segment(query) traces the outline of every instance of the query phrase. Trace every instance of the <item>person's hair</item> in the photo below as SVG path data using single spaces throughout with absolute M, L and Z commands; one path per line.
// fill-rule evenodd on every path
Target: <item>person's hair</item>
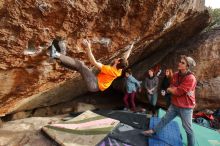
M 185 61 L 187 66 L 189 67 L 188 61 L 187 60 L 187 56 L 185 55 L 180 55 L 180 59 L 186 60 Z
M 181 55 L 181 59 L 184 59 L 186 62 L 189 70 L 191 71 L 196 65 L 196 64 L 195 60 L 191 57 L 183 55 Z
M 125 69 L 128 65 L 128 61 L 126 59 L 122 58 L 121 59 L 120 57 L 119 62 L 116 66 L 117 69 Z
M 168 78 L 171 79 L 173 78 L 173 72 L 171 68 L 166 68 L 168 69 L 164 70 L 169 72 Z
M 132 74 L 132 72 L 130 68 L 127 68 L 125 71 L 125 73 Z
M 153 67 L 152 68 L 155 75 L 158 73 L 161 68 L 161 65 L 159 64 L 157 64 Z
M 147 70 L 147 77 L 150 78 L 149 71 L 150 69 L 153 73 L 153 76 L 155 76 L 155 72 L 153 68 L 151 68 Z

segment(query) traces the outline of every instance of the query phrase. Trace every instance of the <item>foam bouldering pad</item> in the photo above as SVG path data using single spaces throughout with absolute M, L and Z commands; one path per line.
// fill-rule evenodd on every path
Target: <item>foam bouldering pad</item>
M 60 123 L 48 125 L 42 128 L 44 132 L 61 145 L 66 146 L 83 146 L 87 145 L 90 146 L 94 146 L 98 144 L 120 123 L 118 120 L 113 119 L 99 115 L 90 111 L 86 111 L 78 116 L 69 120 Z
M 128 144 L 127 144 L 113 138 L 107 137 L 97 146 L 133 146 Z
M 166 125 L 160 132 L 156 134 L 151 137 L 150 136 L 148 141 L 150 146 L 183 146 L 182 139 L 182 138 L 179 127 L 177 122 L 173 121 L 172 121 Z M 160 122 L 161 118 L 156 117 L 152 117 L 150 120 L 150 124 L 149 126 L 151 130 L 153 128 Z
M 149 121 L 149 119 L 148 119 L 146 114 L 136 113 L 123 111 L 121 110 L 97 110 L 99 111 L 94 111 L 95 113 L 111 118 L 119 120 L 120 122 L 131 126 L 135 128 L 144 130 L 148 129 Z
M 119 123 L 119 124 L 109 135 L 109 137 L 116 139 L 123 142 L 124 143 L 134 146 L 147 146 L 147 142 L 146 137 L 141 134 L 141 133 L 143 130 L 135 128 L 129 125 L 123 123 Z
M 194 133 L 195 135 L 195 146 L 220 146 L 220 135 L 218 131 L 204 127 L 193 122 L 192 124 Z M 181 118 L 177 117 L 172 121 L 176 121 L 178 124 L 180 128 L 180 132 L 181 132 L 183 138 L 182 141 L 184 145 L 187 145 L 187 136 L 185 131 L 183 127 L 182 126 Z M 164 110 L 160 109 L 159 110 L 158 115 L 159 117 L 163 117 L 166 113 Z

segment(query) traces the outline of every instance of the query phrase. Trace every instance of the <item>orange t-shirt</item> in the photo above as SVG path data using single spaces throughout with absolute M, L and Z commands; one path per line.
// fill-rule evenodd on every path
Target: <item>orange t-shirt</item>
M 122 73 L 122 69 L 118 69 L 109 65 L 102 65 L 101 72 L 97 75 L 98 81 L 98 85 L 100 90 L 103 91 L 109 87 L 115 78 L 119 77 L 119 75 L 120 77 Z

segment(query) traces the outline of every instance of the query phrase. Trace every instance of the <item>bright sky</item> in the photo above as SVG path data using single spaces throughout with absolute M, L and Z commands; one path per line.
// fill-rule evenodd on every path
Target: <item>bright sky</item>
M 205 4 L 207 7 L 211 6 L 209 7 L 216 8 L 220 8 L 220 0 L 205 0 Z

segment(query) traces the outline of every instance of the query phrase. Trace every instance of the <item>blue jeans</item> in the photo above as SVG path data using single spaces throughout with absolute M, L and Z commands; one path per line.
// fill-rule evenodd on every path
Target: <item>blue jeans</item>
M 156 106 L 157 101 L 157 97 L 158 97 L 157 93 L 153 93 L 155 94 L 148 94 L 148 99 L 150 103 L 152 106 Z
M 193 109 L 191 108 L 180 108 L 175 106 L 171 104 L 169 108 L 168 109 L 167 113 L 163 116 L 161 120 L 158 124 L 153 130 L 157 133 L 164 127 L 172 120 L 177 116 L 179 116 L 181 119 L 183 128 L 185 129 L 187 136 L 188 146 L 194 146 L 195 144 L 195 140 L 194 133 L 192 127 L 192 119 Z

